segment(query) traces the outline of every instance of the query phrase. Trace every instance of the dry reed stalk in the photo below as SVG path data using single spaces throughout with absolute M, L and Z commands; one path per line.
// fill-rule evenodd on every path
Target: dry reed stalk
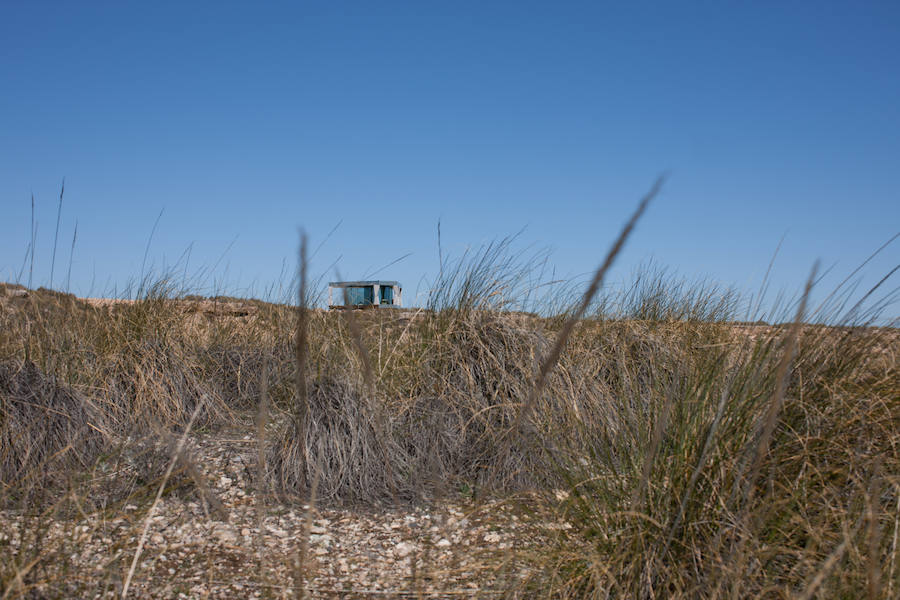
M 150 524 L 169 478 L 184 448 L 190 431 L 203 405 L 202 397 L 196 407 L 176 447 L 171 460 L 161 482 L 153 502 L 145 518 L 140 539 L 128 572 L 124 582 L 121 597 L 123 599 L 127 597 L 131 581 L 136 569 L 136 567 L 149 533 Z
M 43 558 L 44 556 L 38 555 L 27 564 L 20 568 L 16 565 L 13 583 L 5 592 L 0 600 L 6 600 L 13 591 L 18 591 L 20 595 L 24 596 L 26 585 L 24 581 L 28 574 Z
M 315 510 L 320 473 L 320 466 L 317 461 L 314 467 L 314 473 L 304 520 L 303 533 L 294 564 L 294 590 L 296 598 L 300 600 L 306 597 L 306 588 L 308 581 L 314 577 L 314 573 L 310 573 L 307 567 L 309 551 L 309 545 Z
M 65 179 L 63 179 L 60 191 L 56 227 L 51 261 L 50 280 L 49 287 L 53 289 L 53 284 L 55 264 L 60 223 L 61 219 L 61 213 L 65 183 Z
M 642 495 L 648 484 L 651 475 L 651 471 L 664 436 L 669 423 L 670 414 L 673 406 L 674 401 L 673 396 L 670 394 L 666 396 L 666 400 L 657 420 L 654 425 L 649 448 L 645 455 L 638 484 L 632 492 L 631 501 L 632 513 L 639 514 L 642 509 Z
M 602 284 L 608 270 L 612 265 L 642 215 L 651 201 L 659 192 L 663 182 L 663 178 L 659 178 L 648 193 L 643 197 L 638 206 L 622 230 L 601 264 L 596 271 L 588 288 L 583 295 L 578 306 L 572 315 L 567 319 L 555 340 L 552 348 L 542 362 L 531 392 L 523 405 L 516 418 L 515 430 L 521 425 L 545 387 L 548 375 L 557 363 L 565 345 L 571 335 L 574 328 L 584 315 Z
M 875 506 L 881 494 L 880 460 L 877 457 L 865 496 L 865 519 L 867 526 L 866 536 L 867 570 L 867 591 L 869 600 L 877 600 L 881 595 L 881 570 L 880 541 L 881 535 L 879 519 Z
M 858 526 L 851 532 L 845 531 L 842 541 L 832 551 L 828 556 L 819 569 L 809 581 L 805 587 L 803 592 L 797 596 L 797 600 L 811 600 L 814 596 L 824 581 L 843 557 L 851 543 L 852 538 L 857 534 Z
M 895 512 L 892 543 L 891 542 L 890 565 L 888 573 L 888 589 L 887 598 L 893 598 L 894 572 L 896 561 L 898 544 L 898 534 L 900 534 L 900 494 L 895 483 L 895 493 L 897 496 L 897 506 Z
M 736 600 L 744 595 L 742 587 L 744 573 L 749 555 L 747 540 L 752 539 L 757 528 L 751 514 L 752 504 L 756 496 L 757 480 L 762 463 L 769 448 L 784 402 L 790 367 L 795 357 L 800 332 L 804 321 L 807 302 L 818 270 L 818 261 L 813 267 L 807 281 L 794 319 L 789 329 L 784 345 L 783 354 L 775 372 L 775 389 L 767 406 L 760 434 L 756 444 L 748 476 L 743 481 L 743 506 L 734 530 L 742 532 L 744 541 L 738 548 L 734 571 L 739 575 L 731 580 L 732 598 Z
M 659 177 L 650 190 L 641 200 L 610 249 L 604 260 L 595 272 L 590 284 L 582 296 L 577 308 L 567 319 L 556 337 L 550 350 L 541 362 L 536 378 L 524 402 L 518 412 L 509 433 L 501 443 L 501 455 L 509 454 L 511 448 L 512 436 L 519 435 L 523 424 L 546 386 L 548 376 L 558 362 L 563 350 L 577 323 L 581 320 L 601 286 L 608 270 L 614 262 L 637 223 L 651 201 L 661 190 L 664 178 Z M 495 478 L 491 475 L 492 486 Z
M 297 404 L 294 415 L 301 438 L 304 442 L 304 449 L 309 410 L 307 377 L 308 337 L 307 274 L 307 235 L 302 232 L 299 253 L 299 279 L 297 313 L 297 324 L 295 342 L 295 359 Z
M 32 289 L 33 285 L 34 256 L 37 230 L 37 225 L 35 221 L 35 208 L 34 195 L 32 192 L 31 197 L 31 228 L 30 230 L 31 240 L 29 248 L 30 252 L 29 279 L 28 277 L 28 289 Z
M 268 377 L 268 359 L 266 359 L 260 377 L 260 396 L 256 418 L 257 457 L 256 474 L 256 489 L 257 493 L 255 499 L 257 528 L 256 545 L 259 576 L 265 580 L 267 579 L 267 568 L 264 550 L 265 546 L 263 530 L 266 507 L 265 503 L 266 479 L 265 445 L 266 433 L 269 412 Z
M 70 285 L 72 265 L 73 263 L 74 251 L 77 238 L 78 225 L 78 221 L 76 219 L 73 235 L 72 242 L 70 250 L 70 256 L 67 273 L 66 282 L 65 288 L 67 293 L 70 291 Z
M 818 261 L 812 269 L 799 304 L 795 318 L 789 330 L 782 359 L 777 368 L 775 376 L 776 387 L 768 407 L 764 422 L 764 426 L 756 450 L 747 481 L 745 495 L 745 506 L 752 500 L 755 493 L 755 483 L 765 455 L 768 451 L 775 428 L 785 400 L 785 394 L 787 389 L 790 367 L 797 351 L 798 340 L 805 316 L 807 302 L 815 280 L 818 269 Z

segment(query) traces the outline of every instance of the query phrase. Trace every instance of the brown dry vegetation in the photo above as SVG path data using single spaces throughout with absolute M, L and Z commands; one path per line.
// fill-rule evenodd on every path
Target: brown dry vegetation
M 339 314 L 250 301 L 235 303 L 152 295 L 134 303 L 87 302 L 44 289 L 13 296 L 11 285 L 0 289 L 0 500 L 24 524 L 0 537 L 0 596 L 15 597 L 119 595 L 131 561 L 97 559 L 99 574 L 73 588 L 58 575 L 75 568 L 69 555 L 79 525 L 99 515 L 112 520 L 131 502 L 150 507 L 155 494 L 191 497 L 212 511 L 216 502 L 201 460 L 178 448 L 180 436 L 249 433 L 256 449 L 250 479 L 264 520 L 273 507 L 306 505 L 371 511 L 500 501 L 531 517 L 537 532 L 506 548 L 479 548 L 480 577 L 505 583 L 477 588 L 512 597 L 730 597 L 896 597 L 900 592 L 900 375 L 897 368 L 900 334 L 892 327 L 809 325 L 752 326 L 733 323 L 732 297 L 707 289 L 644 288 L 615 319 L 598 315 L 578 320 L 541 388 L 534 383 L 566 320 L 504 311 L 479 268 L 496 274 L 497 263 L 483 256 L 454 272 L 447 296 L 430 309 Z M 272 596 L 304 588 L 325 593 L 304 570 L 310 527 L 294 540 L 300 562 L 287 558 L 274 585 L 264 569 L 247 565 Z M 40 532 L 52 526 L 72 532 L 65 543 L 43 544 Z M 413 582 L 395 594 L 426 593 Z M 298 317 L 306 334 L 298 358 Z M 450 594 L 431 582 L 430 595 Z

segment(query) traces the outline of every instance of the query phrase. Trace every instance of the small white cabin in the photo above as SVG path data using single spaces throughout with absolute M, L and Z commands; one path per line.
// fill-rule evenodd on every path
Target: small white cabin
M 373 281 L 351 281 L 329 282 L 328 297 L 328 305 L 330 309 L 340 309 L 355 308 L 359 309 L 372 308 L 397 308 L 402 306 L 402 289 L 398 281 L 391 281 L 375 280 Z

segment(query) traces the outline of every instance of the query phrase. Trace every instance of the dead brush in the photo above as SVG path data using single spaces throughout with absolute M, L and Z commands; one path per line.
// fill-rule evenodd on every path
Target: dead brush
M 204 413 L 200 418 L 201 426 L 232 422 L 234 416 L 221 395 L 229 390 L 213 384 L 217 381 L 205 356 L 208 352 L 204 333 L 191 324 L 191 315 L 186 313 L 170 298 L 158 294 L 139 301 L 117 303 L 110 306 L 94 306 L 70 296 L 37 290 L 2 314 L 4 335 L 0 335 L 0 353 L 12 357 L 26 355 L 41 368 L 92 399 L 111 426 L 125 432 L 134 422 L 146 419 L 146 423 L 168 427 L 182 427 L 201 396 L 205 398 Z M 162 295 L 162 284 L 151 288 Z
M 275 373 L 272 378 L 282 382 L 290 381 L 293 364 L 290 348 L 271 347 L 267 344 L 251 345 L 242 340 L 236 340 L 232 345 L 222 344 L 203 350 L 201 359 L 204 363 L 201 369 L 205 383 L 210 386 L 227 407 L 234 410 L 247 410 L 256 407 L 261 393 L 260 375 L 267 364 Z M 283 401 L 284 393 L 278 396 L 278 401 Z
M 146 488 L 160 480 L 175 446 L 165 431 L 150 434 L 136 426 L 137 436 L 121 436 L 111 429 L 98 408 L 75 391 L 59 384 L 52 378 L 43 374 L 32 364 L 19 365 L 7 363 L 0 365 L 0 400 L 3 404 L 1 466 L 4 503 L 14 506 L 25 504 L 39 509 L 48 499 L 55 503 L 61 495 L 75 493 L 84 497 L 80 510 L 95 510 L 135 500 Z M 196 487 L 207 506 L 218 509 L 218 502 L 207 493 L 205 483 L 189 456 L 180 456 L 168 490 Z
M 411 452 L 422 465 L 435 460 L 440 467 L 438 474 L 442 481 L 455 487 L 463 484 L 470 487 L 490 485 L 490 478 L 496 478 L 499 489 L 520 489 L 542 487 L 548 475 L 544 459 L 535 446 L 523 443 L 519 451 L 504 455 L 496 451 L 504 433 L 512 427 L 522 401 L 529 389 L 538 358 L 548 347 L 547 337 L 537 319 L 502 314 L 491 311 L 469 311 L 435 315 L 433 322 L 423 321 L 422 326 L 432 329 L 424 337 L 430 346 L 422 350 L 412 383 L 411 402 L 402 408 L 404 438 Z M 541 401 L 542 414 L 558 416 L 557 398 L 547 395 Z
M 299 494 L 310 489 L 317 475 L 314 466 L 319 460 L 320 470 L 318 494 L 321 499 L 362 502 L 382 499 L 388 496 L 391 483 L 387 478 L 382 452 L 375 432 L 376 418 L 354 384 L 338 381 L 320 380 L 312 383 L 309 390 L 310 409 L 305 426 L 305 435 L 301 435 L 293 420 L 286 421 L 269 442 L 267 468 L 277 489 L 292 494 Z M 395 449 L 391 454 L 392 460 L 403 459 Z
M 203 400 L 203 409 L 198 418 L 198 425 L 205 426 L 227 422 L 233 418 L 231 410 L 223 401 L 216 388 L 195 365 L 196 355 L 192 357 L 176 346 L 165 346 L 161 342 L 149 339 L 124 348 L 99 370 L 104 386 L 104 409 L 114 416 L 117 422 L 131 426 L 143 422 L 147 425 L 161 425 L 165 427 L 181 427 L 186 423 L 194 408 Z
M 84 470 L 90 468 L 99 454 L 108 446 L 107 422 L 97 407 L 77 392 L 43 373 L 31 362 L 4 361 L 0 365 L 0 481 L 4 492 L 0 497 L 9 500 L 33 498 L 34 494 L 62 485 L 66 480 L 65 474 L 73 470 Z

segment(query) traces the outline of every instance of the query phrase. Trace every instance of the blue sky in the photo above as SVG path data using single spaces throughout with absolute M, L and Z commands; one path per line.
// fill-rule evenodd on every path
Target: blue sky
M 641 262 L 653 259 L 689 277 L 704 276 L 751 291 L 757 286 L 780 239 L 785 238 L 772 275 L 774 289 L 798 290 L 816 258 L 836 269 L 823 285 L 836 282 L 900 230 L 900 3 L 882 3 L 421 3 L 53 3 L 4 1 L 0 11 L 0 280 L 17 278 L 28 246 L 32 192 L 38 221 L 34 284 L 48 285 L 60 182 L 67 181 L 53 286 L 64 287 L 73 227 L 78 223 L 70 290 L 83 295 L 109 293 L 139 275 L 149 234 L 160 211 L 164 211 L 150 245 L 146 268 L 172 266 L 190 246 L 189 272 L 216 267 L 213 274 L 196 280 L 206 290 L 259 295 L 295 265 L 298 226 L 307 230 L 314 248 L 340 223 L 315 256 L 311 270 L 320 273 L 335 262 L 343 278 L 361 278 L 394 259 L 411 255 L 376 276 L 403 281 L 407 302 L 438 272 L 437 223 L 441 221 L 442 247 L 449 254 L 518 232 L 520 246 L 550 247 L 557 275 L 580 277 L 594 269 L 639 198 L 664 171 L 669 179 L 622 255 L 612 278 L 622 280 Z M 874 283 L 899 262 L 898 240 L 861 271 L 862 285 Z

